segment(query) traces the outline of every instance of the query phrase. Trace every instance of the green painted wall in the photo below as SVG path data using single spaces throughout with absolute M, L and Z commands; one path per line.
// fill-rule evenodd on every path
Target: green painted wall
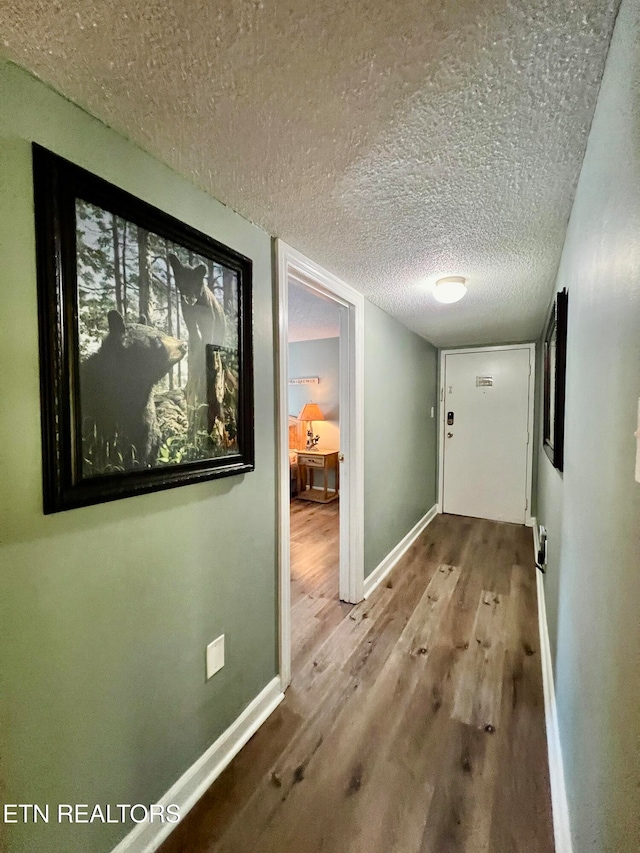
M 382 560 L 437 501 L 437 418 L 431 418 L 430 408 L 437 408 L 437 349 L 371 303 L 365 302 L 365 576 L 369 575 Z
M 640 396 L 640 41 L 640 1 L 623 0 L 610 50 L 561 261 L 556 288 L 569 290 L 565 472 L 560 477 L 542 451 L 539 460 L 538 517 L 549 530 L 550 560 L 545 585 L 554 653 L 558 714 L 575 853 L 637 853 L 640 843 L 640 485 L 634 478 L 638 400 Z
M 154 803 L 276 674 L 275 432 L 272 321 L 271 244 L 268 236 L 16 67 L 0 62 L 0 388 L 0 669 L 2 798 L 11 803 Z M 44 517 L 42 513 L 36 298 L 30 143 L 33 139 L 253 258 L 255 301 L 256 473 Z M 83 853 L 110 850 L 129 828 L 120 825 L 62 826 L 40 824 L 0 828 L 8 851 Z M 228 656 L 225 668 L 208 683 L 204 681 L 204 646 L 224 631 Z

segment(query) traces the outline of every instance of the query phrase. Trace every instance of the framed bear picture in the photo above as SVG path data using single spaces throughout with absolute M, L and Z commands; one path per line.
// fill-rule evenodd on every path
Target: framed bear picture
M 254 470 L 254 444 L 252 337 L 252 265 L 251 260 L 100 178 L 34 144 L 33 153 L 39 307 L 44 511 L 50 513 Z

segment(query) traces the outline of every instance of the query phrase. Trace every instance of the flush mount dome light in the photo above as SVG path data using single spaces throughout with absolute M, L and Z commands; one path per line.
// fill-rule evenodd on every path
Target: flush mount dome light
M 455 276 L 437 279 L 434 290 L 434 295 L 437 300 L 442 303 L 453 303 L 459 301 L 466 294 L 467 290 L 464 277 Z

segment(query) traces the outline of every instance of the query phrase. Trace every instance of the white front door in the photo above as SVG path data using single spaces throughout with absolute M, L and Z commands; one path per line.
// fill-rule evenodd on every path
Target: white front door
M 468 516 L 520 523 L 526 521 L 528 502 L 528 476 L 530 407 L 534 406 L 530 393 L 533 350 L 529 346 L 490 350 L 474 350 L 444 354 L 443 408 L 444 428 L 443 455 L 443 512 Z

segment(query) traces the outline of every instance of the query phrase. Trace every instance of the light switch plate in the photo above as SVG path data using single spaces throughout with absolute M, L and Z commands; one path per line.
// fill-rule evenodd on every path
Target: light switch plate
M 433 420 L 434 416 L 434 408 L 435 407 L 431 406 L 431 417 Z
M 206 680 L 210 679 L 215 674 L 224 666 L 225 660 L 225 655 L 224 642 L 225 638 L 223 634 L 210 643 L 206 648 Z

